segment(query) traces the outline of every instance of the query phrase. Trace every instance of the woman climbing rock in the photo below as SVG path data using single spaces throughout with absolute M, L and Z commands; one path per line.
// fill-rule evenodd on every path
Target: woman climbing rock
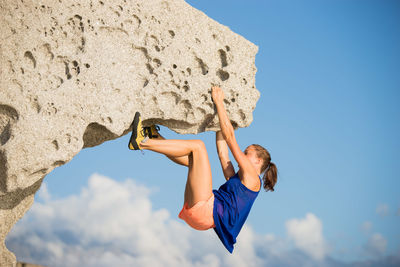
M 221 241 L 228 251 L 232 253 L 238 235 L 262 186 L 267 191 L 274 191 L 274 187 L 277 181 L 277 166 L 271 162 L 271 157 L 268 151 L 260 145 L 251 144 L 242 152 L 237 143 L 232 125 L 229 119 L 223 103 L 224 94 L 221 88 L 213 86 L 212 91 L 212 98 L 217 109 L 221 130 L 216 133 L 216 144 L 219 158 L 226 181 L 218 190 L 212 190 L 212 174 L 207 151 L 203 142 L 199 140 L 168 140 L 159 135 L 157 126 L 142 127 L 140 113 L 136 112 L 132 127 L 132 133 L 129 144 L 129 148 L 135 150 L 149 150 L 166 155 L 174 162 L 188 167 L 188 173 L 184 197 L 184 204 L 179 217 L 196 230 L 207 230 L 213 228 Z M 228 147 L 239 166 L 238 172 L 236 172 L 229 158 Z

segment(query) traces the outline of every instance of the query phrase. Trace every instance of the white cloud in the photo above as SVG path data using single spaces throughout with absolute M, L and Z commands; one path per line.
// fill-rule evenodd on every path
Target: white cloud
M 210 267 L 227 266 L 240 267 L 244 265 L 249 266 L 258 266 L 264 259 L 256 254 L 255 241 L 259 238 L 250 227 L 246 226 L 242 229 L 233 255 L 229 254 L 220 242 L 213 230 L 200 232 L 192 229 L 179 219 L 171 219 L 169 212 L 164 209 L 154 210 L 149 197 L 151 193 L 150 189 L 137 183 L 133 180 L 129 179 L 123 182 L 118 182 L 99 174 L 95 174 L 90 177 L 87 187 L 83 188 L 79 194 L 60 199 L 52 199 L 45 184 L 38 193 L 38 200 L 20 222 L 16 224 L 7 238 L 7 245 L 17 256 L 18 260 L 51 266 L 178 266 Z
M 367 234 L 371 232 L 372 228 L 372 222 L 369 221 L 365 221 L 361 226 L 362 231 Z
M 152 190 L 129 179 L 121 183 L 97 174 L 90 177 L 87 187 L 83 188 L 79 194 L 60 199 L 53 199 L 46 186 L 42 186 L 41 191 L 37 195 L 40 200 L 35 202 L 30 211 L 17 223 L 7 238 L 7 247 L 14 252 L 19 260 L 49 266 L 168 266 L 209 267 L 230 266 L 234 267 L 249 266 L 331 266 L 332 263 L 342 264 L 326 256 L 328 252 L 322 233 L 322 223 L 316 216 L 310 213 L 301 219 L 290 219 L 286 224 L 289 239 L 270 234 L 260 236 L 246 223 L 239 236 L 233 254 L 229 254 L 222 245 L 213 230 L 199 232 L 192 229 L 179 219 L 171 217 L 168 211 L 164 209 L 154 210 L 150 198 Z M 379 251 L 382 247 L 376 237 L 369 247 Z M 293 249 L 292 242 L 297 249 Z
M 51 196 L 49 192 L 48 191 L 47 185 L 46 183 L 42 183 L 40 190 L 37 193 L 37 194 L 41 200 L 47 201 L 51 199 Z
M 381 234 L 377 233 L 371 235 L 366 245 L 365 249 L 368 256 L 377 257 L 382 256 L 386 250 L 387 246 L 387 241 Z
M 383 217 L 387 216 L 389 213 L 389 206 L 386 204 L 379 204 L 376 209 L 376 213 L 379 215 Z
M 294 242 L 296 247 L 309 255 L 316 260 L 320 260 L 324 259 L 328 252 L 328 248 L 324 240 L 322 232 L 322 223 L 315 215 L 311 213 L 307 213 L 305 219 L 291 219 L 286 222 L 286 226 L 288 235 Z
M 35 202 L 31 210 L 14 228 L 8 237 L 8 246 L 14 250 L 21 260 L 29 262 L 39 262 L 51 266 L 200 266 L 217 266 L 215 258 L 211 256 L 198 258 L 189 262 L 187 255 L 195 246 L 197 236 L 208 240 L 208 249 L 224 253 L 223 248 L 211 231 L 200 233 L 193 231 L 183 223 L 171 219 L 166 209 L 153 210 L 149 196 L 151 190 L 130 180 L 120 183 L 95 173 L 90 179 L 88 187 L 83 189 L 78 195 L 56 200 L 51 200 L 45 186 L 43 191 L 38 195 L 43 202 Z

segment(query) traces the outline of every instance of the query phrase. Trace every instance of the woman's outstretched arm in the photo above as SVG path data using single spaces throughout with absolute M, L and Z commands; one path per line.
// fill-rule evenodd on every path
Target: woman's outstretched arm
M 216 145 L 219 158 L 223 172 L 225 179 L 227 180 L 235 174 L 235 171 L 231 161 L 229 158 L 229 153 L 227 144 L 223 136 L 221 131 L 217 131 L 219 132 L 216 132 Z
M 241 150 L 235 138 L 234 129 L 232 125 L 225 109 L 223 99 L 224 101 L 224 94 L 221 88 L 213 85 L 212 90 L 212 97 L 217 110 L 218 115 L 221 129 L 223 137 L 232 153 L 240 168 L 243 172 L 245 177 L 242 178 L 246 179 L 247 176 L 252 177 L 258 177 L 257 171 L 255 169 L 252 164 Z

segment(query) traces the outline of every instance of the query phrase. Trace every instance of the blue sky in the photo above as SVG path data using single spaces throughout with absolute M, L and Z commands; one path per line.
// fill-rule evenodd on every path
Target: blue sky
M 278 184 L 274 193 L 260 193 L 247 222 L 255 236 L 273 236 L 278 240 L 291 240 L 285 249 L 296 249 L 309 256 L 305 247 L 296 243 L 296 234 L 290 234 L 290 222 L 294 220 L 321 226 L 321 237 L 327 248 L 323 254 L 327 258 L 347 262 L 375 260 L 377 264 L 392 255 L 400 255 L 400 178 L 397 172 L 400 146 L 400 48 L 400 2 L 371 0 L 281 1 L 228 1 L 192 0 L 187 2 L 222 24 L 259 46 L 256 62 L 257 69 L 256 87 L 262 93 L 254 112 L 254 121 L 248 128 L 237 130 L 237 138 L 242 149 L 252 143 L 259 143 L 268 149 L 279 170 Z M 128 178 L 151 190 L 149 196 L 154 210 L 168 210 L 171 220 L 176 220 L 182 205 L 186 171 L 184 167 L 174 165 L 164 157 L 151 152 L 132 152 L 127 149 L 128 135 L 97 147 L 83 150 L 69 163 L 55 170 L 45 178 L 46 187 L 53 201 L 61 201 L 80 194 L 82 188 L 87 188 L 90 176 L 97 172 L 121 184 Z M 215 135 L 211 132 L 195 135 L 178 135 L 163 127 L 162 134 L 167 138 L 201 139 L 206 143 L 212 167 L 214 189 L 224 181 L 217 158 L 214 141 Z M 46 197 L 38 198 L 39 202 L 49 203 Z M 11 241 L 18 240 L 17 232 Z M 30 224 L 22 221 L 21 226 Z

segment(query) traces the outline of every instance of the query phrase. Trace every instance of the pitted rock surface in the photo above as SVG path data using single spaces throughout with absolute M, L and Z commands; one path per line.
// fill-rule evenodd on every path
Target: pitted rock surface
M 82 148 L 96 146 L 106 141 L 120 137 L 128 132 L 134 113 L 140 110 L 145 125 L 156 123 L 166 126 L 179 133 L 195 133 L 219 129 L 218 120 L 211 98 L 211 85 L 220 85 L 225 93 L 225 105 L 234 127 L 246 127 L 252 122 L 252 116 L 259 94 L 255 87 L 255 57 L 258 47 L 189 5 L 184 0 L 142 0 L 84 1 L 62 0 L 56 1 L 0 0 L 0 29 L 1 35 L 0 58 L 0 192 L 0 266 L 15 265 L 15 256 L 5 248 L 4 241 L 6 235 L 17 220 L 21 218 L 33 203 L 33 197 L 47 173 L 71 160 Z

